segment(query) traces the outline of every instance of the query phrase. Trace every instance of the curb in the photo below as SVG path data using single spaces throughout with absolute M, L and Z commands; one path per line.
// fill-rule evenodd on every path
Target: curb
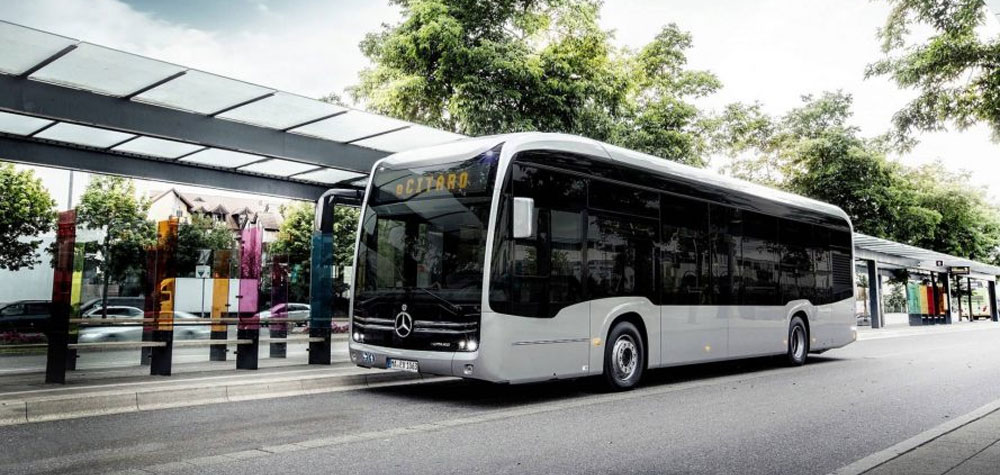
M 828 475 L 858 475 L 873 469 L 934 440 L 946 434 L 961 428 L 1000 409 L 1000 400 L 996 400 L 957 418 L 953 419 L 888 448 L 870 455 L 866 457 L 832 472 Z
M 443 381 L 452 378 L 401 372 L 389 372 L 377 370 L 361 370 L 347 374 L 324 375 L 302 378 L 275 377 L 271 379 L 217 384 L 195 382 L 185 385 L 182 381 L 178 386 L 144 390 L 140 388 L 90 392 L 83 394 L 0 400 L 0 427 L 5 426 L 104 415 L 252 400 L 315 394 L 399 385 Z

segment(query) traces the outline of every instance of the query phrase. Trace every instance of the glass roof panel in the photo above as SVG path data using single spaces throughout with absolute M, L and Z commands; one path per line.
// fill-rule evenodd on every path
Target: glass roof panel
M 273 159 L 265 161 L 251 164 L 238 170 L 243 171 L 285 177 L 316 168 L 317 165 L 309 164 L 278 159 Z
M 0 112 L 0 132 L 18 135 L 27 135 L 38 130 L 54 121 L 51 120 L 3 112 Z
M 334 184 L 346 180 L 363 177 L 365 174 L 336 169 L 327 168 L 294 176 L 293 178 L 298 179 L 322 183 L 329 184 Z
M 167 158 L 176 158 L 202 148 L 201 146 L 192 144 L 150 137 L 140 137 L 120 145 L 113 148 L 113 150 L 118 151 L 158 157 Z
M 394 152 L 455 141 L 466 137 L 461 135 L 436 129 L 414 125 L 406 129 L 355 142 L 353 144 L 383 151 Z
M 339 106 L 283 92 L 278 92 L 274 96 L 242 106 L 220 115 L 217 117 L 277 129 L 285 129 L 312 120 L 346 110 L 344 107 Z
M 77 48 L 31 75 L 31 79 L 87 90 L 114 96 L 124 96 L 186 69 L 179 66 L 87 43 L 81 43 Z
M 364 112 L 352 110 L 344 114 L 295 129 L 290 132 L 342 142 L 346 142 L 378 133 L 409 125 L 407 122 Z
M 225 168 L 236 168 L 262 159 L 265 157 L 244 153 L 212 148 L 205 150 L 180 159 L 181 162 L 193 163 Z
M 72 39 L 5 22 L 0 21 L 0 73 L 17 75 L 25 72 L 55 54 L 69 46 L 77 43 L 77 40 Z
M 135 137 L 135 135 L 121 132 L 81 125 L 60 122 L 33 136 L 38 138 L 70 143 L 98 148 L 108 148 L 131 137 Z
M 272 90 L 240 81 L 193 70 L 180 77 L 136 96 L 134 100 L 162 106 L 205 114 L 210 114 L 226 108 L 268 93 Z

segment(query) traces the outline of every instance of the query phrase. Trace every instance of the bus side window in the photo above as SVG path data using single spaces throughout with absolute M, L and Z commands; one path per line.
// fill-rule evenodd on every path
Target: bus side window
M 708 205 L 703 202 L 664 194 L 661 198 L 661 275 L 662 287 L 661 300 L 663 305 L 701 305 L 710 303 L 709 288 L 710 271 L 709 266 Z
M 587 180 L 570 175 L 527 165 L 513 164 L 510 191 L 504 190 L 504 197 L 499 238 L 510 244 L 498 244 L 494 258 L 493 287 L 490 294 L 491 304 L 496 310 L 522 316 L 545 318 L 552 318 L 563 308 L 584 300 L 583 281 L 583 211 L 586 205 Z M 535 206 L 535 235 L 529 238 L 512 239 L 510 232 L 510 203 L 514 197 L 533 198 Z

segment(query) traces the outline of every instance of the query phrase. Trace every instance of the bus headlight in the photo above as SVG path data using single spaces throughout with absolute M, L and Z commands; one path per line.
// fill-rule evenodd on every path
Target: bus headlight
M 466 349 L 471 352 L 477 350 L 478 346 L 478 344 L 476 340 L 472 339 L 470 339 L 466 345 Z

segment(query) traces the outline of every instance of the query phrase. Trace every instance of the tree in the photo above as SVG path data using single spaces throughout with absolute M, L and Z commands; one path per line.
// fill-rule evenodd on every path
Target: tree
M 55 202 L 39 180 L 31 170 L 17 171 L 12 164 L 0 164 L 0 241 L 0 269 L 15 271 L 25 268 L 30 268 L 40 262 L 38 248 L 42 239 L 32 239 L 52 230 L 56 219 Z
M 345 206 L 337 206 L 334 210 L 334 221 L 333 225 L 334 243 L 334 265 L 339 266 L 352 266 L 354 257 L 358 222 L 360 218 L 359 209 Z
M 983 39 L 977 30 L 986 20 L 988 13 L 984 0 L 887 0 L 891 9 L 884 26 L 879 32 L 886 57 L 869 65 L 866 71 L 866 77 L 886 76 L 892 79 L 899 87 L 919 91 L 918 96 L 896 113 L 893 120 L 899 139 L 907 138 L 915 131 L 939 131 L 950 123 L 962 129 L 981 121 L 991 127 L 995 138 L 1000 138 L 1000 60 L 1000 38 Z M 933 29 L 931 35 L 921 43 L 912 42 L 911 28 L 916 25 Z
M 234 232 L 227 227 L 224 223 L 199 214 L 192 214 L 190 223 L 180 226 L 178 230 L 177 248 L 176 253 L 178 275 L 185 274 L 193 275 L 202 250 L 220 251 L 221 250 L 233 250 L 236 241 Z
M 281 207 L 281 212 L 284 219 L 280 227 L 277 239 L 270 247 L 270 254 L 272 258 L 279 255 L 286 259 L 287 263 L 298 271 L 294 273 L 295 279 L 290 279 L 288 298 L 292 301 L 303 302 L 309 300 L 309 293 L 311 273 L 311 251 L 315 208 L 312 203 L 303 202 Z
M 288 256 L 288 262 L 300 266 L 296 281 L 290 287 L 290 298 L 296 298 L 303 301 L 309 297 L 309 289 L 311 274 L 311 256 L 315 207 L 310 203 L 297 203 L 282 208 L 283 221 L 276 240 L 270 247 L 271 255 L 280 254 Z M 335 206 L 334 211 L 333 234 L 334 266 L 350 266 L 353 261 L 358 215 L 358 209 L 344 206 Z
M 917 168 L 908 168 L 886 159 L 886 141 L 884 137 L 860 138 L 857 127 L 850 125 L 852 99 L 849 95 L 837 92 L 803 97 L 804 104 L 780 117 L 772 117 L 762 112 L 759 105 L 733 104 L 722 113 L 715 138 L 716 146 L 730 155 L 732 161 L 725 169 L 730 174 L 838 205 L 850 216 L 857 231 L 946 253 L 982 260 L 995 260 L 1000 238 L 996 209 L 989 205 L 983 192 L 969 187 L 967 174 L 949 172 L 939 163 Z
M 488 2 L 465 0 L 392 0 L 402 8 L 403 21 L 366 36 L 360 48 L 375 66 L 361 72 L 359 84 L 350 89 L 354 100 L 379 113 L 464 134 L 481 135 L 525 131 L 561 132 L 578 134 L 690 164 L 703 165 L 707 143 L 703 132 L 712 124 L 690 101 L 717 91 L 722 85 L 711 72 L 687 70 L 685 53 L 692 45 L 691 36 L 672 24 L 665 26 L 652 42 L 637 51 L 618 48 L 611 43 L 612 34 L 598 27 L 600 2 L 589 0 L 507 0 Z
M 102 258 L 102 307 L 106 310 L 109 284 L 111 280 L 123 281 L 130 276 L 142 276 L 145 266 L 147 248 L 156 242 L 156 230 L 154 224 L 146 218 L 150 204 L 150 200 L 137 198 L 135 186 L 132 180 L 115 176 L 94 176 L 84 191 L 77 209 L 77 224 L 93 230 L 101 230 L 105 233 L 100 246 Z
M 974 260 L 998 262 L 997 250 L 1000 245 L 1000 219 L 995 208 L 990 205 L 983 190 L 968 186 L 972 176 L 967 172 L 954 173 L 945 168 L 944 164 L 938 161 L 905 171 L 907 176 L 915 191 L 915 198 L 922 208 L 932 210 L 940 217 L 932 232 L 914 241 L 916 245 L 955 255 L 967 257 Z

